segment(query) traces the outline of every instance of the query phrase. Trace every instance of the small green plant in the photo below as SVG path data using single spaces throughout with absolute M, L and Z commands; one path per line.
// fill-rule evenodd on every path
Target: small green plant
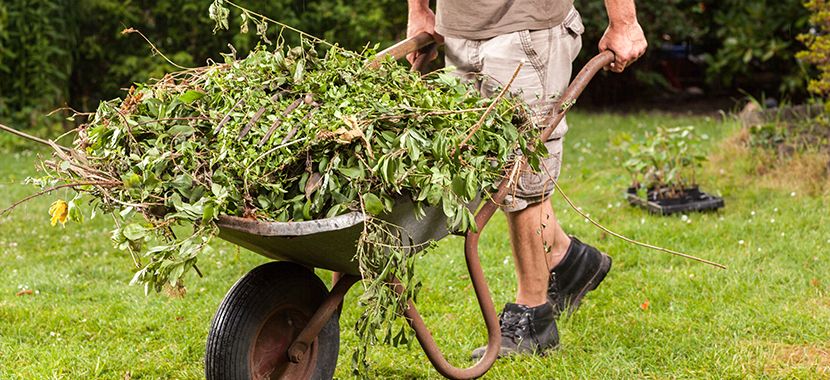
M 643 139 L 639 141 L 633 141 L 630 137 L 624 137 L 620 146 L 627 152 L 629 157 L 624 163 L 624 167 L 632 175 L 632 187 L 637 189 L 638 194 L 644 197 L 648 193 L 654 193 L 658 199 L 679 197 L 683 195 L 685 189 L 696 185 L 696 171 L 706 159 L 700 148 L 700 141 L 708 139 L 707 135 L 703 134 L 697 135 L 693 126 L 670 128 L 659 128 L 653 133 L 646 133 Z

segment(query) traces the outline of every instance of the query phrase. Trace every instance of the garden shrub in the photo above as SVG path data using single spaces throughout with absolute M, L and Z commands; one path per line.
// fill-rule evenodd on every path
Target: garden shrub
M 7 12 L 5 3 L 0 3 L 0 77 L 6 77 L 10 72 L 7 63 L 10 53 L 7 44 L 8 35 L 7 28 Z M 3 115 L 6 111 L 5 100 L 3 92 L 0 90 L 0 115 Z
M 810 20 L 814 27 L 811 34 L 803 34 L 798 38 L 807 45 L 807 50 L 799 53 L 798 58 L 816 66 L 820 73 L 817 78 L 810 80 L 808 90 L 816 95 L 825 99 L 826 110 L 830 113 L 830 3 L 826 0 L 810 0 L 805 5 L 812 13 Z M 827 117 L 825 113 L 825 123 Z
M 804 70 L 794 58 L 799 49 L 796 37 L 807 28 L 809 16 L 800 0 L 708 0 L 703 2 L 708 10 L 703 21 L 713 26 L 708 40 L 714 45 L 707 49 L 708 77 L 713 85 L 733 85 L 770 90 L 777 90 L 773 86 L 778 82 L 778 90 L 784 93 L 792 93 L 803 88 Z
M 595 93 L 589 90 L 586 99 L 603 102 L 624 96 L 629 97 L 632 92 L 642 96 L 643 92 L 664 89 L 670 87 L 660 74 L 658 49 L 662 43 L 669 43 L 697 42 L 705 39 L 709 30 L 708 25 L 701 21 L 704 13 L 699 1 L 683 0 L 642 0 L 637 2 L 638 19 L 644 30 L 649 46 L 645 56 L 638 60 L 634 70 L 628 70 L 620 75 L 599 75 L 591 87 L 604 89 Z M 608 24 L 604 3 L 600 1 L 577 0 L 575 4 L 583 19 L 585 30 L 583 36 L 583 49 L 577 63 L 579 67 L 597 52 L 597 46 Z
M 8 20 L 8 16 L 6 7 L 5 3 L 0 3 L 0 73 L 8 74 L 8 69 L 6 66 L 7 60 L 10 53 L 7 46 L 8 33 L 7 28 Z
M 221 60 L 220 52 L 229 52 L 230 41 L 241 57 L 258 44 L 255 33 L 239 34 L 240 17 L 230 18 L 230 29 L 213 35 L 205 0 L 147 0 L 136 2 L 112 0 L 4 0 L 0 5 L 0 121 L 13 113 L 20 115 L 42 114 L 65 103 L 78 110 L 89 111 L 101 100 L 114 98 L 120 89 L 175 69 L 160 58 L 147 54 L 149 47 L 138 35 L 122 35 L 120 31 L 129 26 L 139 29 L 165 54 L 183 66 L 203 66 L 208 59 Z M 798 0 L 639 0 L 638 13 L 650 44 L 649 52 L 635 67 L 622 75 L 602 75 L 592 87 L 604 89 L 594 100 L 612 100 L 667 87 L 660 70 L 660 44 L 690 43 L 697 55 L 707 57 L 709 83 L 714 90 L 752 86 L 761 81 L 773 90 L 800 91 L 803 72 L 793 57 L 797 49 L 793 36 L 808 29 L 808 13 Z M 369 41 L 386 45 L 404 37 L 406 22 L 406 3 L 398 0 L 237 0 L 238 4 L 351 49 L 359 50 Z M 583 55 L 578 65 L 594 52 L 608 22 L 603 2 L 576 0 L 586 24 Z M 272 27 L 269 32 L 273 39 L 279 31 Z
M 649 43 L 649 49 L 632 70 L 620 76 L 601 78 L 595 87 L 603 87 L 603 95 L 618 93 L 617 98 L 629 98 L 630 94 L 669 86 L 660 76 L 661 44 L 689 44 L 690 53 L 702 59 L 706 67 L 705 82 L 711 90 L 718 91 L 741 88 L 756 93 L 782 93 L 796 96 L 803 91 L 804 70 L 794 58 L 799 48 L 795 37 L 808 28 L 808 14 L 800 0 L 641 0 L 637 2 L 638 17 Z M 607 25 L 607 16 L 602 2 L 577 0 L 575 4 L 585 20 L 584 46 L 581 63 L 596 52 L 596 47 Z
M 70 48 L 72 36 L 69 30 L 72 19 L 65 14 L 65 9 L 71 8 L 71 0 L 10 0 L 3 2 L 3 26 L 0 38 L 2 45 L 0 49 L 0 70 L 3 76 L 0 82 L 0 92 L 4 100 L 7 115 L 23 123 L 33 115 L 62 102 L 66 97 L 66 92 L 72 60 Z
M 794 118 L 778 117 L 749 126 L 742 132 L 746 134 L 745 143 L 750 157 L 757 162 L 755 174 L 799 178 L 806 181 L 810 193 L 818 194 L 830 188 L 828 177 L 830 173 L 830 121 L 827 116 L 830 111 L 830 33 L 830 3 L 826 0 L 811 0 L 803 5 L 812 13 L 809 20 L 812 26 L 810 33 L 799 34 L 798 39 L 806 45 L 807 50 L 799 52 L 796 57 L 806 63 L 814 65 L 818 71 L 817 77 L 809 81 L 808 90 L 823 100 L 825 112 L 818 112 L 817 116 Z M 796 181 L 786 183 L 783 185 L 805 188 Z
M 222 61 L 221 52 L 230 52 L 229 41 L 242 57 L 258 44 L 256 33 L 238 33 L 241 21 L 238 17 L 230 19 L 230 30 L 211 33 L 213 23 L 208 16 L 208 3 L 203 0 L 152 0 L 137 2 L 125 2 L 118 0 L 8 0 L 0 3 L 0 104 L 0 121 L 15 116 L 12 122 L 19 127 L 27 127 L 30 118 L 66 104 L 81 111 L 94 110 L 99 100 L 115 98 L 121 89 L 150 78 L 157 78 L 176 69 L 160 57 L 152 55 L 146 42 L 137 35 L 121 35 L 126 26 L 138 29 L 175 63 L 189 67 L 205 65 L 208 59 Z M 300 1 L 294 0 L 238 0 L 238 4 L 308 32 L 331 40 L 351 49 L 360 50 L 369 41 L 388 44 L 405 36 L 406 3 L 394 0 L 361 0 L 350 2 L 339 0 Z M 280 29 L 272 27 L 267 31 L 270 38 L 275 39 Z M 285 35 L 291 45 L 298 42 L 294 36 Z

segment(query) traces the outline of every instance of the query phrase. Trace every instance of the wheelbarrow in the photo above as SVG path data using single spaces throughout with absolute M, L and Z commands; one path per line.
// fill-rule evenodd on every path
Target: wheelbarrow
M 222 215 L 217 222 L 221 238 L 277 261 L 259 266 L 238 280 L 222 301 L 212 322 L 207 341 L 205 371 L 208 380 L 277 379 L 329 379 L 333 377 L 339 350 L 339 313 L 345 293 L 361 278 L 355 254 L 366 216 L 358 211 L 334 217 L 304 222 L 267 222 Z M 497 358 L 500 342 L 499 322 L 480 262 L 478 248 L 480 234 L 506 196 L 512 179 L 506 176 L 494 194 L 480 206 L 475 214 L 476 231 L 468 230 L 465 234 L 465 259 L 472 284 L 487 330 L 488 338 L 486 354 L 470 368 L 457 368 L 446 361 L 411 299 L 404 313 L 428 359 L 440 374 L 450 379 L 467 379 L 480 377 L 490 369 Z M 412 201 L 397 202 L 393 212 L 380 217 L 400 227 L 409 240 L 404 243 L 411 247 L 418 247 L 431 240 L 438 240 L 448 235 L 445 217 L 440 208 L 426 209 L 426 216 L 416 218 Z M 552 113 L 543 123 L 546 127 L 539 137 L 546 141 L 593 76 L 615 58 L 608 50 L 596 56 L 583 68 L 560 98 Z M 401 42 L 379 53 L 378 57 L 391 56 L 397 60 L 415 51 L 435 48 L 433 38 L 425 33 Z M 329 290 L 314 273 L 313 268 L 331 270 L 333 286 Z M 413 69 L 418 69 L 426 63 L 423 58 L 413 63 Z M 398 293 L 403 291 L 401 284 L 392 285 Z M 515 165 L 526 165 L 520 159 Z

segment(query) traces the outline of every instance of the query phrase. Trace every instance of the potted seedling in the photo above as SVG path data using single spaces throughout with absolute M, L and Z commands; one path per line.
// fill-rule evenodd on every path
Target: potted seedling
M 709 138 L 705 135 L 696 134 L 693 126 L 669 128 L 658 128 L 655 132 L 646 134 L 644 139 L 638 142 L 628 142 L 623 145 L 630 158 L 623 164 L 632 177 L 632 184 L 626 195 L 629 203 L 644 208 L 656 214 L 667 215 L 680 212 L 715 210 L 724 206 L 723 199 L 703 192 L 699 189 L 696 173 L 707 157 L 701 152 L 700 141 Z

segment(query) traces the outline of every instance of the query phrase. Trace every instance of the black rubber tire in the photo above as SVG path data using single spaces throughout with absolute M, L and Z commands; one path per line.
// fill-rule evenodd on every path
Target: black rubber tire
M 300 324 L 301 329 L 328 294 L 326 287 L 314 273 L 303 266 L 286 262 L 270 262 L 254 269 L 241 278 L 227 293 L 212 321 L 207 341 L 205 361 L 205 375 L 208 380 L 249 380 L 253 378 L 253 372 L 251 364 L 252 348 L 265 323 L 280 310 L 291 309 L 292 316 L 302 314 L 306 319 L 294 322 L 296 318 L 290 317 L 287 325 Z M 339 348 L 339 311 L 333 315 L 312 345 L 305 358 L 310 358 L 312 349 L 316 350 L 316 362 L 311 379 L 332 379 L 335 370 Z M 279 355 L 287 355 L 285 346 Z M 294 340 L 291 337 L 281 339 Z

